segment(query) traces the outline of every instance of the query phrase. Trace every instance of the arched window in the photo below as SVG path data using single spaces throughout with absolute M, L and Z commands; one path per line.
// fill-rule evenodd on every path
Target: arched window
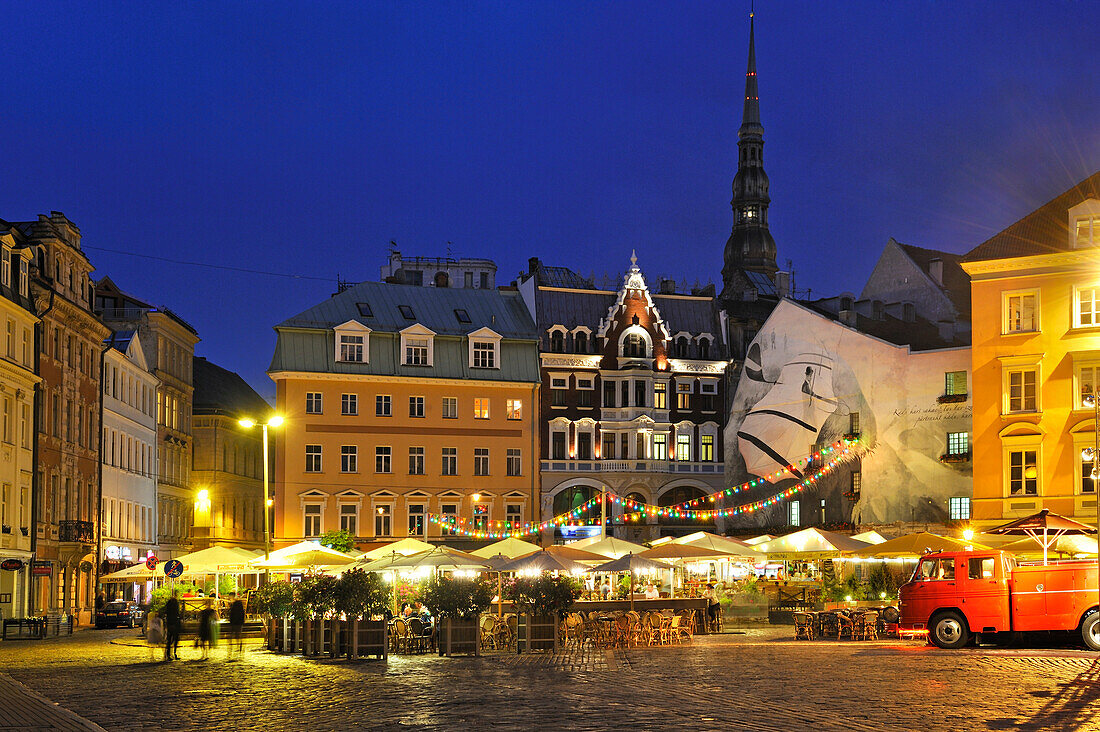
M 589 501 L 598 497 L 599 491 L 594 487 L 578 485 L 569 487 L 558 493 L 554 498 L 553 509 L 554 516 L 558 516 L 575 510 L 583 506 Z M 569 523 L 586 525 L 593 519 L 598 526 L 600 513 L 600 506 L 598 500 L 586 506 L 577 516 L 570 517 Z
M 551 335 L 550 339 L 551 347 L 551 351 L 555 353 L 564 353 L 564 334 L 560 331 L 554 331 Z
M 675 348 L 677 357 L 682 358 L 686 358 L 688 355 L 688 339 L 682 336 L 676 340 L 675 344 L 676 348 Z
M 574 350 L 578 353 L 588 353 L 588 342 L 587 333 L 581 331 L 574 334 Z
M 698 508 L 712 508 L 713 504 L 706 500 L 707 493 L 696 487 L 683 485 L 675 487 L 661 495 L 658 499 L 658 505 L 662 507 L 680 506 L 685 503 L 694 499 L 700 499 L 697 505 Z M 713 518 L 693 519 L 683 516 L 679 517 L 662 517 L 659 522 L 663 525 L 687 525 L 714 524 Z
M 644 358 L 646 355 L 646 343 L 644 338 L 640 334 L 632 333 L 627 335 L 623 342 L 623 351 L 622 355 L 625 357 L 635 357 Z
M 435 274 L 434 278 L 435 286 L 439 288 L 445 288 L 449 287 L 449 278 L 447 273 L 443 271 L 440 271 Z
M 705 338 L 699 340 L 699 357 L 702 359 L 710 359 L 710 340 Z

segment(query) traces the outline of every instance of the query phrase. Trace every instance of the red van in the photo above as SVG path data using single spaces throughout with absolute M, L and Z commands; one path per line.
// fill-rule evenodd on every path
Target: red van
M 998 551 L 931 552 L 921 558 L 911 580 L 899 589 L 900 629 L 905 630 L 927 630 L 931 642 L 941 648 L 959 648 L 967 645 L 974 635 L 1009 632 L 1076 631 L 1089 649 L 1100 650 L 1100 614 L 1098 610 L 1098 574 L 1096 562 L 1062 562 L 1046 565 L 1017 563 L 1011 555 Z

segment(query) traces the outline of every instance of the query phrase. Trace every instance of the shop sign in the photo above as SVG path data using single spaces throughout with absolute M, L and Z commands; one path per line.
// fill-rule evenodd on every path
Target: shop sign
M 0 562 L 0 569 L 8 571 L 19 571 L 24 567 L 24 563 L 22 560 L 14 558 L 9 558 Z
M 121 558 L 125 561 L 133 561 L 133 556 L 131 547 L 121 547 Z
M 120 547 L 112 545 L 106 548 L 106 559 L 113 561 L 118 561 L 120 558 Z
M 52 574 L 52 563 L 47 560 L 34 560 L 32 567 L 32 575 L 40 576 L 44 575 L 47 576 Z

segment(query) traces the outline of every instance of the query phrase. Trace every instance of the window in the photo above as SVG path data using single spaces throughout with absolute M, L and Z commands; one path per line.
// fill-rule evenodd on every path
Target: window
M 593 435 L 589 432 L 578 432 L 577 437 L 577 458 L 583 460 L 592 460 L 592 455 Z
M 475 448 L 474 453 L 474 476 L 489 476 L 489 452 L 488 448 Z
M 1085 458 L 1080 449 L 1075 449 L 1081 466 L 1080 473 L 1081 477 L 1080 492 L 1083 493 L 1094 494 L 1096 481 L 1093 475 L 1094 467 L 1093 460 Z
M 714 462 L 714 435 L 701 435 L 700 454 L 700 460 L 706 462 Z
M 646 381 L 641 380 L 634 380 L 634 405 L 638 407 L 642 407 L 646 406 L 646 398 L 648 390 Z
M 419 366 L 424 365 L 429 365 L 429 360 L 428 356 L 429 348 L 429 339 L 425 337 L 416 337 L 408 336 L 405 341 L 405 365 Z
M 699 359 L 710 359 L 710 339 L 703 338 L 698 341 L 699 353 Z
M 340 507 L 340 529 L 347 532 L 353 537 L 357 536 L 357 521 L 358 509 L 356 505 L 352 504 L 342 504 Z
M 945 372 L 945 395 L 950 396 L 962 395 L 963 396 L 967 395 L 967 371 L 953 371 L 951 372 Z
M 970 520 L 971 499 L 964 496 L 962 497 L 949 497 L 949 520 Z
M 602 435 L 602 450 L 601 457 L 606 460 L 611 460 L 615 459 L 615 452 L 616 438 L 615 433 L 604 432 Z
M 480 289 L 488 289 L 489 287 L 488 272 L 480 272 L 479 277 Z
M 555 353 L 564 353 L 564 334 L 560 331 L 555 331 L 550 334 L 550 341 L 551 351 Z
M 1075 230 L 1074 243 L 1076 247 L 1100 246 L 1100 216 L 1095 215 L 1089 216 L 1077 217 L 1075 223 Z
M 688 358 L 688 339 L 682 336 L 675 340 L 675 353 L 678 358 Z
M 363 302 L 356 302 L 357 308 L 361 316 L 366 317 L 373 317 L 373 313 L 369 303 Z
M 29 269 L 28 262 L 24 259 L 21 258 L 19 265 L 20 276 L 19 285 L 19 295 L 26 297 L 29 295 L 28 287 L 29 279 Z
M 425 475 L 425 447 L 409 447 L 409 475 Z
M 921 560 L 919 568 L 919 575 L 922 580 L 955 580 L 955 559 L 944 559 L 926 558 Z
M 447 419 L 457 419 L 458 415 L 458 401 L 457 397 L 443 397 L 442 402 L 442 418 Z
M 305 445 L 305 472 L 322 472 L 322 447 L 319 445 Z
M 321 535 L 321 506 L 318 504 L 309 504 L 304 506 L 303 512 L 304 520 L 303 535 L 306 537 L 316 537 Z
M 668 460 L 667 443 L 667 436 L 664 434 L 654 434 L 652 438 L 653 452 L 652 458 L 655 460 Z M 626 457 L 624 453 L 624 458 Z
M 474 341 L 472 347 L 472 361 L 471 366 L 475 368 L 496 368 L 496 356 L 495 343 L 488 341 Z
M 579 390 L 594 390 L 594 380 L 589 377 L 587 378 L 578 376 L 576 380 L 576 388 Z
M 522 420 L 522 400 L 518 399 L 506 399 L 506 418 L 509 420 Z
M 454 313 L 458 322 L 461 323 L 471 323 L 471 319 L 466 309 L 455 309 Z
M 969 451 L 969 436 L 968 432 L 951 432 L 947 434 L 947 455 L 967 455 Z
M 653 389 L 653 407 L 656 409 L 667 409 L 667 384 L 664 382 L 655 382 Z
M 3 262 L 2 260 L 2 269 L 0 269 L 0 282 L 6 287 L 11 287 L 11 254 L 12 250 L 5 245 L 2 249 Z
M 473 272 L 464 272 L 464 287 L 468 289 L 473 289 Z
M 1014 496 L 1037 495 L 1038 491 L 1037 454 L 1036 450 L 1011 450 L 1009 454 L 1009 495 Z
M 353 416 L 358 414 L 358 398 L 356 394 L 342 394 L 341 403 L 341 414 L 347 416 Z
M 408 535 L 411 537 L 423 537 L 425 534 L 425 515 L 426 513 L 424 504 L 410 504 L 407 509 L 408 515 Z
M 322 414 L 322 396 L 321 392 L 306 392 L 306 414 Z
M 391 395 L 376 395 L 376 416 L 384 416 L 386 417 L 391 416 Z
M 416 318 L 413 310 L 410 306 L 406 305 L 399 305 L 399 310 L 402 317 L 408 320 L 415 320 Z
M 489 419 L 489 398 L 475 398 L 473 414 L 474 419 Z
M 507 448 L 507 476 L 518 476 L 522 475 L 522 467 L 521 450 L 517 448 Z
M 345 362 L 364 362 L 364 337 L 359 335 L 350 335 L 342 334 L 339 336 L 340 352 L 340 356 L 339 360 Z
M 457 504 L 441 504 L 441 521 L 442 527 L 441 531 L 442 535 L 446 536 L 454 534 L 454 531 L 446 527 L 454 525 L 458 510 Z
M 1006 400 L 1008 413 L 1037 411 L 1037 368 L 1031 367 L 1008 370 L 1007 375 L 1007 388 Z
M 1024 332 L 1033 332 L 1038 330 L 1037 303 L 1038 294 L 1036 291 L 1026 292 L 1005 293 L 1003 301 L 1004 318 L 1003 333 L 1008 334 Z
M 341 447 L 341 473 L 354 473 L 358 472 L 357 467 L 357 446 L 348 446 L 346 445 Z
M 1075 409 L 1093 408 L 1093 405 L 1086 403 L 1085 398 L 1096 394 L 1097 384 L 1097 380 L 1100 379 L 1100 365 L 1077 366 L 1076 371 L 1077 385 L 1075 397 Z
M 424 407 L 424 397 L 420 396 L 409 396 L 409 414 L 410 418 L 422 418 L 425 416 Z
M 788 524 L 793 527 L 800 526 L 801 523 L 800 518 L 800 501 L 794 500 L 796 501 L 790 501 L 788 505 Z
M 390 536 L 391 530 L 392 507 L 387 504 L 377 506 L 375 512 L 375 536 Z
M 582 331 L 574 334 L 574 351 L 578 353 L 588 353 L 588 334 Z
M 584 390 L 575 392 L 577 405 L 579 407 L 593 407 L 593 398 L 592 400 L 593 391 L 582 391 Z
M 7 322 L 6 335 L 6 353 L 8 357 L 14 359 L 15 357 L 15 344 L 16 340 L 15 333 L 16 328 L 14 320 L 8 318 Z
M 555 460 L 562 460 L 566 459 L 566 433 L 558 431 L 552 433 L 551 440 L 552 445 L 551 458 Z
M 551 388 L 551 406 L 556 407 L 563 407 L 567 406 L 567 390 L 560 388 Z
M 453 447 L 442 447 L 441 468 L 441 474 L 445 476 L 452 476 L 457 475 L 457 448 Z
M 1091 287 L 1089 288 L 1075 288 L 1074 295 L 1075 304 L 1074 311 L 1074 327 L 1090 327 L 1100 325 L 1100 287 Z
M 616 393 L 615 382 L 605 380 L 603 383 L 603 408 L 615 408 L 615 395 Z
M 475 531 L 486 531 L 488 527 L 489 513 L 489 506 L 486 504 L 475 504 L 473 507 L 473 527 Z
M 857 436 L 860 434 L 860 416 L 859 412 L 854 411 L 849 413 L 849 430 L 848 435 Z
M 968 579 L 974 580 L 993 579 L 994 575 L 995 561 L 993 557 L 984 557 L 980 558 L 968 558 Z
M 680 391 L 678 384 L 677 395 L 677 410 L 690 410 L 690 391 Z
M 644 358 L 646 355 L 646 340 L 639 334 L 635 333 L 631 333 L 624 338 L 622 348 L 622 357 Z
M 691 457 L 691 439 L 690 435 L 681 433 L 677 435 L 676 444 L 676 459 L 679 461 L 690 461 Z
M 707 395 L 717 395 L 717 381 L 700 380 L 699 385 L 699 393 Z
M 391 447 L 387 446 L 378 446 L 376 449 L 376 460 L 375 473 L 390 473 L 392 469 L 391 463 L 392 455 Z
M 506 505 L 505 519 L 510 529 L 515 529 L 521 526 L 523 523 L 522 504 L 510 503 Z

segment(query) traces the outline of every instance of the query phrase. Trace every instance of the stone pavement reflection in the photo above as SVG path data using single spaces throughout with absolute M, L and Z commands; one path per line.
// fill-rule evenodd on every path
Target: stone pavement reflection
M 788 629 L 759 628 L 740 635 L 705 636 L 682 646 L 545 655 L 494 654 L 479 658 L 392 655 L 389 663 L 310 660 L 252 649 L 242 661 L 226 662 L 222 646 L 209 661 L 151 662 L 148 648 L 110 643 L 111 638 L 132 644 L 132 631 L 82 632 L 70 639 L 0 644 L 0 668 L 50 699 L 108 729 L 245 730 L 534 729 L 939 730 L 1100 729 L 1100 667 L 1094 654 L 1067 648 L 1050 650 L 969 649 L 949 653 L 914 642 L 793 642 Z M 180 648 L 185 657 L 198 657 L 194 648 Z

